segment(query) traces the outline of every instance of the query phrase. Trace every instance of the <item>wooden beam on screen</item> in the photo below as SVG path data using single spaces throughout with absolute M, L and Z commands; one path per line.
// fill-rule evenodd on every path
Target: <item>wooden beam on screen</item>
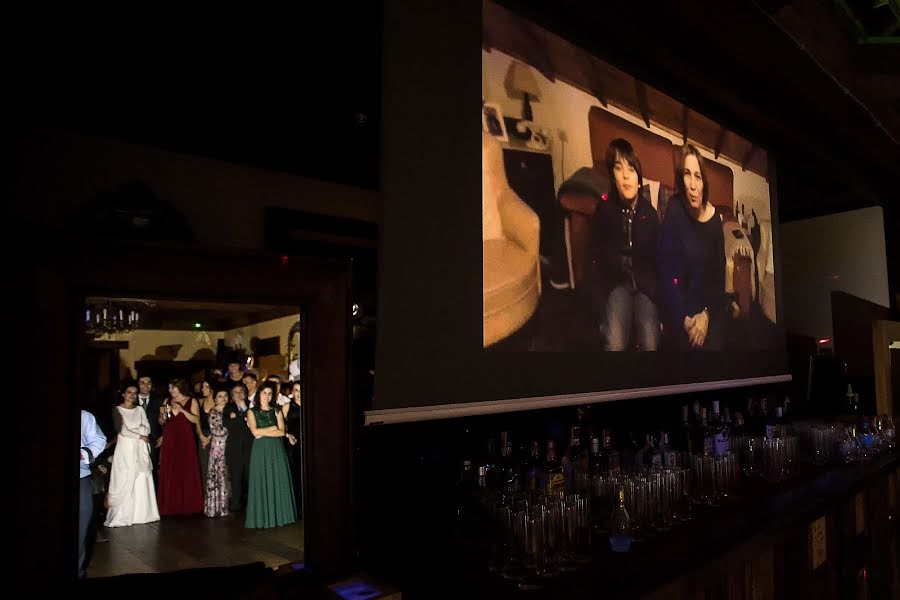
M 550 81 L 554 82 L 556 78 L 555 70 L 547 48 L 547 42 L 541 31 L 535 26 L 523 20 L 522 33 L 526 38 L 529 57 L 532 67 L 536 69 Z
M 689 136 L 689 110 L 687 106 L 683 104 L 682 121 L 682 134 L 683 144 L 686 144 Z
M 720 154 L 726 138 L 728 131 L 724 126 L 720 126 L 719 131 L 716 138 L 714 149 L 714 154 L 715 158 L 718 158 Z
M 635 90 L 641 115 L 646 127 L 650 128 L 650 113 L 648 104 L 646 88 L 643 83 L 635 79 Z
M 742 170 L 745 171 L 747 170 L 750 162 L 756 153 L 757 152 L 757 148 L 754 143 L 748 151 L 743 158 L 741 162 Z
M 604 108 L 608 108 L 608 100 L 609 94 L 604 84 L 602 75 L 597 67 L 593 57 L 589 53 L 579 50 L 576 55 L 586 83 L 585 85 L 586 91 L 595 97 L 601 104 Z

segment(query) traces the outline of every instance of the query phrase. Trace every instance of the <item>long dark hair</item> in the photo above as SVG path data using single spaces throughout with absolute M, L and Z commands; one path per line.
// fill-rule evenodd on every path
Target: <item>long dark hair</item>
M 269 409 L 277 408 L 277 404 L 278 394 L 275 385 L 271 382 L 266 381 L 259 386 L 256 392 L 256 407 L 262 410 L 261 394 L 264 389 L 271 389 L 271 398 L 269 402 Z

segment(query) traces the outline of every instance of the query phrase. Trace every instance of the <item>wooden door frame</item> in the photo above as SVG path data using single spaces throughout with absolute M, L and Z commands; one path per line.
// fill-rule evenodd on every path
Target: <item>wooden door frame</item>
M 304 383 L 304 562 L 317 577 L 328 579 L 345 574 L 353 567 L 355 515 L 352 475 L 352 421 L 350 375 L 351 305 L 349 263 L 334 260 L 275 256 L 238 250 L 179 247 L 169 245 L 109 243 L 86 246 L 60 260 L 58 255 L 41 257 L 32 273 L 34 298 L 41 305 L 40 312 L 52 312 L 48 343 L 32 346 L 34 362 L 54 366 L 35 391 L 70 390 L 67 408 L 39 414 L 45 435 L 29 445 L 31 452 L 73 457 L 71 463 L 59 457 L 57 467 L 48 469 L 45 476 L 29 478 L 29 538 L 21 550 L 41 549 L 41 554 L 61 560 L 41 561 L 42 573 L 58 580 L 74 580 L 77 551 L 77 479 L 74 475 L 74 461 L 80 418 L 79 402 L 73 390 L 79 390 L 83 343 L 80 332 L 84 298 L 97 295 L 204 300 L 298 305 L 305 326 Z

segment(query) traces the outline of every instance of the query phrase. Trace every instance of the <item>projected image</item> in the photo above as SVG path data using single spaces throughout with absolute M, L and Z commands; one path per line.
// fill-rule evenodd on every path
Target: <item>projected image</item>
M 484 15 L 482 148 L 483 156 L 483 347 L 497 350 L 559 352 L 590 350 L 623 352 L 765 349 L 784 344 L 776 331 L 776 295 L 768 157 L 764 148 L 624 72 L 498 6 L 486 2 Z M 485 109 L 499 124 L 485 118 Z

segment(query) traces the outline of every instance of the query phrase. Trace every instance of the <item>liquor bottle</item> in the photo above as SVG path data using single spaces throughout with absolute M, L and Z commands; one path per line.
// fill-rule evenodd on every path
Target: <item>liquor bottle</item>
M 708 423 L 707 410 L 704 406 L 700 413 L 700 423 L 695 432 L 695 439 L 694 443 L 699 452 L 706 456 L 713 456 L 715 451 L 715 447 L 713 435 Z
M 778 437 L 780 437 L 780 426 L 779 409 L 777 406 L 774 414 L 769 414 L 766 411 L 764 423 L 764 437 L 771 439 Z
M 636 456 L 640 448 L 637 442 L 633 431 L 629 430 L 627 434 L 623 448 L 621 457 L 623 465 L 634 465 L 635 463 Z
M 539 441 L 532 441 L 530 452 L 523 467 L 523 471 L 525 475 L 525 487 L 527 492 L 532 492 L 536 493 L 545 489 L 546 484 L 542 466 L 541 448 Z
M 682 416 L 682 421 L 680 433 L 679 448 L 683 451 L 693 455 L 694 452 L 692 429 L 688 414 L 688 406 L 684 404 L 681 408 Z
M 543 468 L 546 479 L 546 485 L 545 489 L 547 494 L 554 495 L 565 492 L 566 486 L 565 474 L 562 465 L 557 457 L 555 440 L 550 439 L 547 443 L 547 449 L 546 460 Z
M 632 542 L 631 527 L 631 519 L 625 507 L 625 494 L 624 487 L 620 486 L 617 489 L 617 495 L 616 504 L 610 516 L 609 537 L 611 549 L 615 552 L 629 552 Z
M 783 407 L 775 407 L 774 424 L 774 437 L 779 438 L 785 437 L 784 425 L 783 412 Z
M 649 434 L 646 437 L 646 449 L 643 456 L 643 465 L 650 468 L 657 468 L 663 466 L 663 453 L 659 446 L 660 441 Z
M 678 452 L 669 445 L 669 438 L 667 432 L 661 432 L 660 435 L 659 446 L 662 456 L 662 465 L 669 467 L 676 467 L 678 462 Z
M 645 434 L 643 444 L 636 454 L 634 464 L 641 467 L 650 465 L 650 460 L 654 445 L 653 438 L 650 434 Z
M 732 427 L 731 435 L 734 437 L 744 437 L 747 433 L 747 429 L 745 424 L 744 415 L 740 411 L 736 411 L 734 418 L 734 423 Z
M 758 422 L 759 414 L 759 405 L 752 397 L 748 397 L 746 401 L 746 412 L 744 413 L 745 427 L 745 435 L 756 435 L 760 427 Z
M 499 480 L 504 493 L 508 494 L 518 490 L 520 482 L 519 470 L 515 464 L 514 449 L 511 433 L 508 431 L 502 431 L 500 435 L 500 448 L 501 454 L 499 462 Z
M 859 451 L 859 456 L 860 460 L 867 460 L 873 457 L 876 450 L 874 440 L 874 432 L 871 426 L 869 419 L 864 417 L 862 420 L 857 432 L 857 436 Z
M 852 384 L 847 384 L 847 390 L 845 396 L 845 405 L 844 410 L 847 415 L 857 415 L 858 413 L 855 401 L 855 395 L 852 388 Z
M 760 398 L 759 403 L 759 414 L 757 417 L 757 431 L 760 437 L 771 438 L 774 433 L 770 428 L 775 426 L 769 414 L 769 398 Z
M 621 469 L 621 457 L 619 452 L 613 447 L 612 440 L 612 434 L 610 429 L 603 429 L 600 452 L 600 463 L 604 472 L 613 474 L 618 473 Z
M 576 490 L 576 479 L 578 474 L 586 471 L 585 465 L 586 457 L 581 445 L 581 430 L 579 426 L 574 426 L 570 428 L 570 437 L 568 450 L 564 456 L 562 462 L 565 481 L 565 486 L 568 493 L 574 493 Z
M 714 448 L 714 456 L 724 456 L 728 453 L 729 447 L 728 433 L 720 414 L 719 401 L 713 401 L 713 417 L 710 426 L 712 433 Z

